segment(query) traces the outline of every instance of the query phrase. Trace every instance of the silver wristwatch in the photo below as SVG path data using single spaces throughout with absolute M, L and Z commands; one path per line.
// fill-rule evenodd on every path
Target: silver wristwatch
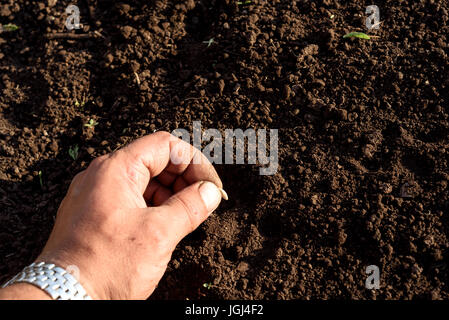
M 38 263 L 33 263 L 25 268 L 18 274 L 2 286 L 2 289 L 14 283 L 27 283 L 32 284 L 43 290 L 55 300 L 93 300 L 86 292 L 82 286 L 75 277 L 65 270 L 64 269 L 53 264 L 47 264 L 43 262 Z

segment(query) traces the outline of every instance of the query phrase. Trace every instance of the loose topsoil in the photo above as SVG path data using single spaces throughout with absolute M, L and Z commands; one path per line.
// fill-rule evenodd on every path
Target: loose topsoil
M 203 298 L 282 299 L 350 298 L 359 299 L 449 299 L 449 243 L 448 98 L 449 80 L 448 37 L 449 1 L 373 1 L 379 6 L 382 23 L 371 40 L 341 38 L 349 31 L 365 31 L 365 8 L 373 2 L 328 0 L 252 0 L 250 4 L 238 4 L 235 0 L 79 1 L 43 1 L 1 0 L 0 24 L 14 23 L 20 27 L 17 31 L 0 33 L 0 282 L 5 281 L 37 256 L 51 230 L 59 204 L 73 176 L 88 165 L 95 156 L 111 152 L 138 137 L 158 130 L 191 129 L 193 120 L 201 121 L 203 128 L 279 128 L 279 170 L 274 176 L 261 176 L 255 165 L 217 165 L 230 198 L 211 218 L 179 245 L 153 299 L 199 299 Z M 47 33 L 65 32 L 66 8 L 71 3 L 80 7 L 82 29 L 73 32 L 91 35 L 86 39 L 52 39 Z M 365 289 L 366 266 L 377 265 L 380 269 L 380 290 Z M 80 154 L 75 162 L 67 151 L 78 144 Z M 99 123 L 91 128 L 84 126 L 91 118 Z

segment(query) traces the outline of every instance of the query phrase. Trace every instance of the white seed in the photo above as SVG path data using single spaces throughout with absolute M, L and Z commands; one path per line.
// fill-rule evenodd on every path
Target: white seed
M 227 194 L 225 190 L 221 188 L 219 188 L 219 190 L 221 193 L 222 197 L 224 200 L 228 200 L 229 199 Z

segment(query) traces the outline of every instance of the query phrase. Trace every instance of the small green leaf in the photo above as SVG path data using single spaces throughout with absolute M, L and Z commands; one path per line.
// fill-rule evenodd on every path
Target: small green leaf
M 7 24 L 5 25 L 0 25 L 0 30 L 3 31 L 9 32 L 18 30 L 19 28 L 20 27 L 14 24 Z
M 74 145 L 73 147 L 70 147 L 68 152 L 71 158 L 75 161 L 78 157 L 78 153 L 79 149 L 78 145 Z
M 39 182 L 42 189 L 44 187 L 42 175 L 43 175 L 42 171 L 40 171 L 38 172 Z
M 98 126 L 98 122 L 93 119 L 90 119 L 87 124 L 86 122 L 84 125 L 85 127 L 89 127 L 91 128 L 96 126 L 97 124 Z
M 212 38 L 207 41 L 203 41 L 204 44 L 207 44 L 207 47 L 210 47 L 214 42 L 214 38 Z
M 343 38 L 350 38 L 352 37 L 364 39 L 368 40 L 372 38 L 368 35 L 364 33 L 360 32 L 351 32 L 343 36 Z
M 208 290 L 212 288 L 212 284 L 210 283 L 204 283 L 203 286 L 204 287 L 208 289 Z

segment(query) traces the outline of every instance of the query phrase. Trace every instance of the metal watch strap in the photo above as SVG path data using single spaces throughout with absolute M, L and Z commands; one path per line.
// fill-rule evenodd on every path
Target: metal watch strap
M 2 289 L 14 283 L 29 283 L 34 285 L 45 291 L 48 294 L 55 300 L 93 300 L 86 292 L 80 283 L 76 279 L 76 278 L 62 268 L 52 264 L 47 264 L 43 261 L 38 263 L 33 263 L 25 268 L 18 274 L 2 286 Z

